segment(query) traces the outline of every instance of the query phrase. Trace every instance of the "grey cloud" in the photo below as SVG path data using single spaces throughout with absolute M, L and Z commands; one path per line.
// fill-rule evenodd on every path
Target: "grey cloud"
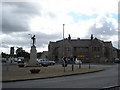
M 30 15 L 39 14 L 38 9 L 39 8 L 35 7 L 36 6 L 31 3 L 25 2 L 8 2 L 10 3 L 5 3 L 5 5 L 6 5 L 10 6 L 14 8 L 12 12 L 18 14 L 22 14 L 29 15 L 32 14 Z M 40 6 L 39 9 L 41 9 Z M 3 4 L 3 5 L 4 5 L 4 4 Z
M 118 41 L 114 41 L 113 44 L 114 47 L 118 48 Z
M 9 46 L 3 43 L 2 43 L 0 48 L 9 48 Z
M 89 29 L 88 34 L 94 34 L 97 38 L 105 40 L 109 39 L 111 36 L 117 35 L 117 28 L 115 27 L 113 22 L 109 20 L 108 21 L 106 17 L 101 17 L 98 22 L 97 20 Z M 102 26 L 101 27 L 97 27 L 97 24 L 101 24 Z
M 40 13 L 37 9 L 37 7 L 35 7 L 32 3 L 24 2 L 11 2 L 7 3 L 5 2 L 3 3 L 2 4 L 2 29 L 3 33 L 8 33 L 17 32 L 21 32 L 28 31 L 29 29 L 29 19 L 35 16 L 36 15 L 40 15 Z
M 37 48 L 41 48 L 45 46 L 46 45 L 48 45 L 49 41 L 52 41 L 56 39 L 60 38 L 60 37 L 59 33 L 49 34 L 47 34 L 39 32 L 31 32 L 29 29 L 29 25 L 30 19 L 36 17 L 34 16 L 38 16 L 37 15 L 42 17 L 41 12 L 42 8 L 38 8 L 38 7 L 34 5 L 36 4 L 25 2 L 10 2 L 6 3 L 2 3 L 2 29 L 3 33 L 0 37 L 0 41 L 1 40 L 1 38 L 4 43 L 4 48 L 6 44 L 8 47 L 13 46 L 17 47 L 18 46 L 29 48 L 30 48 L 32 42 L 31 38 L 28 34 L 36 35 L 36 46 Z M 50 12 L 48 13 L 46 13 L 48 17 L 53 18 L 55 18 L 56 17 L 54 13 Z
M 25 20 L 21 20 L 16 18 L 11 19 L 13 18 L 9 18 L 9 20 L 4 17 L 2 19 L 2 29 L 3 33 L 8 33 L 17 32 L 28 31 L 29 30 L 28 27 L 27 22 Z
M 58 34 L 60 33 L 48 34 L 38 32 L 34 32 L 31 34 L 36 35 L 36 43 L 37 47 L 43 47 L 44 45 L 48 45 L 49 43 L 49 41 L 53 41 L 60 38 L 61 36 Z
M 49 17 L 54 18 L 56 18 L 56 15 L 52 12 L 48 12 Z
M 31 36 L 27 34 L 37 35 L 36 36 L 36 44 L 37 48 L 44 47 L 44 45 L 48 45 L 49 41 L 52 41 L 61 37 L 60 36 L 58 33 L 52 34 L 47 34 L 39 32 L 23 32 L 21 33 L 13 33 L 10 35 L 4 35 L 3 39 L 2 37 L 3 41 L 3 43 L 4 41 L 6 45 L 12 45 L 17 46 L 28 47 L 26 48 L 30 47 L 31 43 L 32 43 Z

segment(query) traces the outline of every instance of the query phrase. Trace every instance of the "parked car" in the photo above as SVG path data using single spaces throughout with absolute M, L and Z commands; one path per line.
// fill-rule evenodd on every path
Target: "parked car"
M 55 65 L 55 61 L 49 61 L 50 63 L 50 65 Z
M 42 66 L 48 66 L 49 65 L 49 61 L 44 59 L 37 59 L 38 64 Z
M 120 63 L 120 59 L 119 58 L 115 58 L 114 61 L 114 63 Z
M 82 61 L 77 59 L 75 60 L 75 64 L 82 64 Z
M 24 61 L 22 59 L 18 59 L 17 63 L 24 63 Z
M 55 64 L 55 61 L 50 61 L 46 59 L 37 59 L 37 61 L 40 65 L 44 66 L 53 65 Z

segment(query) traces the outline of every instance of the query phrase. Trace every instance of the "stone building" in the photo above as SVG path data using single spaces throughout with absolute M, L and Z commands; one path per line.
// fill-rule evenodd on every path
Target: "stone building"
M 43 59 L 48 59 L 48 51 L 43 51 L 41 57 Z
M 113 59 L 117 57 L 117 49 L 113 47 L 111 41 L 107 42 L 105 42 L 96 38 L 92 37 L 94 36 L 92 34 L 90 39 L 79 39 L 81 38 L 75 39 L 71 39 L 71 38 L 70 34 L 69 37 L 63 40 L 61 40 L 54 42 L 50 42 L 48 48 L 48 58 L 51 60 L 59 61 L 60 60 L 64 57 L 75 57 L 79 59 L 85 60 L 88 59 L 94 62 L 112 62 Z
M 117 55 L 120 60 L 120 49 L 117 50 Z

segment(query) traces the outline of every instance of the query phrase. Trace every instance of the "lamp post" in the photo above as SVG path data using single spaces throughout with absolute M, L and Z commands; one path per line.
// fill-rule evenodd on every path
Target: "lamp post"
M 64 68 L 64 73 L 65 71 L 65 64 L 66 64 L 64 59 L 65 57 L 65 47 L 64 34 L 64 28 L 65 24 L 63 24 L 63 60 L 64 66 L 63 64 Z
M 118 25 L 118 57 L 120 61 L 120 25 Z
M 118 37 L 118 57 L 120 61 L 120 41 Z
M 63 24 L 63 41 L 64 39 L 64 28 L 65 24 Z

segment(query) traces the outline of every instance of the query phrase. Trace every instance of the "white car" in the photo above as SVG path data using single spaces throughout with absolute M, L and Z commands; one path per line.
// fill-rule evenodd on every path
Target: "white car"
M 37 59 L 37 62 L 41 64 L 42 63 L 49 63 L 49 61 L 45 59 Z
M 55 61 L 49 61 L 50 63 L 50 65 L 55 65 Z
M 37 61 L 40 65 L 41 64 L 45 63 L 49 65 L 54 65 L 55 63 L 55 61 L 50 61 L 46 59 L 37 59 Z
M 75 64 L 82 64 L 82 61 L 77 59 L 75 60 Z

